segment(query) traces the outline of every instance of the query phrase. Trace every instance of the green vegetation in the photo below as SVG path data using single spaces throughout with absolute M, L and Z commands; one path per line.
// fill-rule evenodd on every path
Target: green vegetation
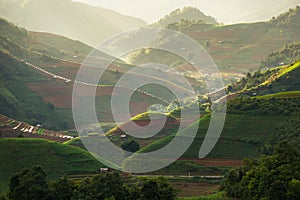
M 289 9 L 289 11 L 280 15 L 277 17 L 273 17 L 270 21 L 269 23 L 275 26 L 282 28 L 289 28 L 294 31 L 298 31 L 300 28 L 300 7 L 299 5 L 295 7 L 297 8 L 291 9 Z
M 227 114 L 225 124 L 220 138 L 218 142 L 212 151 L 208 156 L 208 158 L 230 159 L 234 159 L 238 160 L 247 157 L 255 158 L 261 155 L 260 149 L 261 149 L 263 145 L 263 141 L 269 138 L 275 128 L 274 122 L 281 121 L 285 118 L 287 118 L 290 116 L 278 116 L 270 114 L 264 114 L 258 115 L 250 111 L 246 111 L 238 114 L 231 113 Z M 198 131 L 198 132 L 192 144 L 181 158 L 197 158 L 198 156 L 199 150 L 208 128 L 210 120 L 209 115 L 208 117 L 204 117 L 198 121 L 199 125 Z M 145 147 L 140 149 L 139 152 L 150 152 L 159 149 L 167 144 L 172 140 L 174 136 L 174 131 L 172 135 L 164 138 L 160 140 L 155 141 Z M 189 129 L 189 127 L 183 130 L 188 132 L 190 128 L 192 129 L 194 126 L 198 126 L 195 122 Z
M 274 54 L 270 54 L 270 52 L 276 51 L 286 45 L 287 45 L 290 50 L 297 48 L 297 43 L 300 41 L 298 36 L 300 31 L 298 23 L 299 19 L 299 7 L 281 15 L 277 18 L 266 22 L 225 25 L 204 24 L 198 20 L 202 18 L 195 19 L 181 18 L 174 22 L 170 22 L 164 25 L 166 27 L 183 32 L 194 39 L 205 48 L 212 57 L 221 71 L 223 72 L 246 73 L 251 69 L 255 69 L 261 65 L 261 61 L 270 55 L 270 60 L 266 60 L 269 66 L 270 62 L 273 68 L 282 62 L 289 63 L 299 54 L 296 51 L 291 57 L 283 59 L 273 59 Z M 167 64 L 172 67 L 181 65 L 187 62 L 173 55 L 156 51 L 146 49 L 144 52 L 140 52 L 132 56 L 133 63 L 145 63 L 149 60 L 159 63 Z M 169 42 L 166 38 L 156 40 L 157 48 Z M 181 67 L 182 72 L 186 72 L 190 70 L 188 67 Z M 278 54 L 286 54 L 290 55 L 286 50 Z M 282 23 L 280 22 L 290 24 L 288 25 L 278 25 Z M 232 77 L 228 77 L 229 81 Z M 180 41 L 176 41 L 180 44 Z M 295 43 L 293 47 L 292 43 Z
M 258 115 L 274 115 L 289 116 L 296 115 L 300 113 L 300 99 L 299 97 L 293 98 L 277 98 L 271 97 L 273 98 L 237 98 L 228 102 L 228 104 L 227 109 L 228 113 L 240 114 L 241 113 L 250 113 L 248 112 Z
M 26 29 L 22 28 L 19 27 L 13 24 L 2 18 L 0 18 L 0 25 L 1 29 L 0 30 L 0 34 L 1 36 L 6 38 L 10 38 L 10 40 L 17 44 L 21 44 L 23 43 L 25 38 L 28 38 L 28 33 Z
M 63 36 L 48 33 L 34 32 L 29 32 L 29 35 L 39 42 L 58 49 L 62 50 L 66 52 L 69 52 L 75 55 L 88 55 L 93 49 L 93 48 L 79 41 L 72 40 Z
M 4 162 L 0 162 L 0 190 L 7 189 L 9 177 L 18 171 L 25 167 L 31 167 L 35 165 L 41 165 L 49 176 L 49 179 L 52 180 L 64 175 L 93 173 L 96 173 L 99 168 L 104 166 L 86 151 L 79 148 L 48 141 L 47 140 L 33 139 L 0 139 L 0 160 Z
M 300 134 L 299 136 L 300 128 L 300 121 L 297 114 L 293 115 L 289 120 L 287 120 L 280 122 L 274 133 L 265 143 L 263 148 L 263 152 L 264 154 L 269 155 L 273 154 L 275 150 L 275 145 L 279 143 L 284 141 L 286 142 L 292 147 L 298 150 L 300 150 Z
M 170 184 L 163 177 L 152 179 L 144 179 L 134 180 L 133 177 L 126 177 L 127 179 L 122 178 L 119 173 L 113 172 L 115 173 L 106 172 L 105 174 L 97 175 L 91 178 L 86 178 L 79 181 L 75 181 L 66 177 L 61 178 L 53 182 L 48 183 L 46 179 L 47 175 L 41 166 L 35 166 L 30 169 L 26 168 L 12 176 L 10 179 L 9 190 L 6 196 L 12 200 L 55 200 L 59 199 L 63 200 L 88 199 L 101 199 L 106 200 L 110 199 L 127 200 L 176 200 L 176 193 Z
M 60 36 L 56 36 L 39 33 L 28 35 L 27 31 L 1 18 L 0 23 L 0 55 L 1 61 L 0 78 L 1 76 L 0 87 L 1 92 L 0 97 L 0 113 L 12 118 L 29 123 L 34 125 L 38 123 L 43 125 L 45 128 L 55 130 L 65 130 L 73 127 L 73 123 L 72 114 L 70 108 L 55 106 L 65 100 L 64 94 L 53 93 L 52 87 L 62 87 L 66 89 L 66 94 L 69 95 L 72 88 L 65 84 L 58 81 L 52 80 L 40 73 L 25 64 L 25 62 L 29 62 L 41 67 L 46 65 L 45 69 L 56 74 L 65 76 L 64 72 L 71 69 L 67 67 L 60 67 L 62 61 L 53 57 L 69 58 L 72 55 L 76 55 L 88 53 L 90 47 L 83 44 Z M 111 97 L 109 95 L 105 96 L 97 97 L 97 102 L 101 102 L 96 105 L 101 121 L 109 121 L 111 117 L 110 103 Z M 118 78 L 115 71 L 111 70 L 107 70 L 101 83 L 110 85 L 115 84 Z M 142 94 L 135 94 L 132 98 L 132 102 L 141 101 L 146 101 L 150 103 L 158 103 L 162 101 L 146 96 L 140 97 Z M 29 87 L 30 84 L 38 85 L 38 82 L 46 86 L 45 91 L 41 92 L 33 91 Z M 64 42 L 57 48 L 62 48 L 63 50 L 56 49 L 45 44 L 54 45 L 60 41 Z M 120 62 L 118 67 L 125 68 L 133 67 Z M 76 68 L 74 68 L 72 63 L 68 63 L 72 68 L 76 73 Z M 51 98 L 50 103 L 45 100 Z M 10 34 L 5 30 L 8 30 L 12 33 Z M 39 41 L 46 42 L 41 44 Z M 83 52 L 79 51 L 79 47 Z M 146 111 L 146 107 L 145 109 L 140 111 Z
M 260 68 L 259 66 L 260 69 L 267 68 L 273 68 L 281 65 L 285 65 L 289 63 L 293 63 L 300 60 L 300 43 L 295 43 L 293 44 L 288 44 L 283 48 L 268 55 L 266 59 L 262 61 Z
M 292 91 L 290 92 L 281 92 L 273 94 L 266 95 L 262 96 L 258 96 L 255 98 L 259 98 L 257 99 L 262 98 L 291 98 L 300 97 L 300 91 Z
M 218 192 L 218 193 L 206 196 L 192 197 L 178 198 L 178 200 L 225 200 L 227 199 L 224 192 Z
M 198 9 L 194 7 L 185 7 L 182 9 L 177 9 L 173 11 L 169 14 L 164 17 L 157 22 L 158 23 L 152 24 L 155 26 L 159 26 L 164 27 L 170 24 L 177 23 L 175 22 L 179 22 L 182 20 L 201 21 L 204 23 L 213 24 L 217 24 L 217 20 L 215 18 L 206 15 Z
M 152 119 L 153 120 L 163 119 L 165 117 L 169 117 L 167 118 L 175 120 L 176 119 L 171 116 L 172 115 L 163 114 L 165 113 L 153 112 L 144 112 L 146 113 L 142 113 L 135 116 L 130 119 L 133 121 L 144 121 L 144 120 L 148 121 Z
M 67 58 L 71 58 L 74 52 L 64 52 L 51 46 L 49 46 L 36 40 L 29 35 L 26 29 L 17 26 L 9 22 L 2 18 L 0 18 L 0 49 L 6 51 L 19 58 L 38 64 L 44 64 L 50 62 L 54 62 L 53 57 L 57 57 L 66 59 Z M 76 42 L 70 42 L 70 46 Z
M 300 90 L 299 86 L 300 84 L 299 80 L 300 68 L 300 61 L 295 63 L 288 66 L 279 67 L 271 69 L 261 72 L 260 71 L 256 72 L 252 75 L 249 72 L 246 77 L 239 81 L 231 85 L 227 86 L 227 92 L 241 92 L 248 95 L 252 96 L 269 94 L 282 92 L 287 91 L 295 91 Z
M 140 148 L 140 147 L 139 143 L 132 139 L 131 140 L 127 140 L 121 143 L 121 148 L 126 151 L 133 152 L 133 153 L 139 150 Z
M 45 196 L 47 192 L 47 188 L 46 175 L 45 171 L 40 166 L 36 166 L 31 169 L 25 169 L 11 177 L 10 179 L 9 190 L 9 199 L 40 199 L 44 199 Z
M 275 147 L 275 151 L 274 155 L 266 156 L 256 160 L 245 159 L 241 168 L 236 170 L 232 169 L 227 175 L 222 188 L 228 196 L 240 199 L 295 199 L 295 200 L 300 198 L 300 173 L 299 175 L 300 167 L 300 152 L 289 145 L 285 142 L 281 142 Z
M 0 75 L 1 79 L 0 84 L 0 113 L 12 118 L 23 121 L 27 122 L 30 124 L 35 124 L 39 123 L 44 125 L 46 128 L 54 130 L 65 129 L 69 128 L 70 123 L 64 120 L 65 115 L 58 110 L 50 104 L 46 104 L 38 95 L 28 88 L 29 87 L 25 84 L 31 80 L 37 80 L 41 79 L 40 75 L 35 71 L 27 66 L 23 62 L 18 61 L 8 54 L 0 51 L 0 57 L 1 61 L 0 66 Z

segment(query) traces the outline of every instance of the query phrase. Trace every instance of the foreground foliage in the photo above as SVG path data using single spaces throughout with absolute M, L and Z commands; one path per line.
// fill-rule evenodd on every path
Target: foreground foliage
M 275 155 L 265 156 L 257 160 L 244 159 L 242 167 L 239 170 L 231 169 L 227 175 L 223 184 L 222 189 L 226 192 L 228 196 L 243 199 L 298 199 L 300 198 L 300 152 L 292 147 L 286 142 L 280 142 L 275 148 Z
M 65 177 L 59 179 L 54 182 L 48 183 L 46 178 L 46 174 L 42 167 L 36 166 L 30 169 L 26 168 L 14 175 L 10 179 L 9 190 L 6 196 L 0 196 L 0 199 L 21 200 L 75 200 L 82 199 L 89 200 L 96 199 L 103 200 L 107 199 L 134 200 L 172 200 L 176 198 L 175 190 L 172 187 L 164 178 L 150 179 L 131 180 L 132 177 L 125 177 L 128 179 L 124 179 L 120 174 L 115 172 L 102 174 L 79 181 L 71 180 Z

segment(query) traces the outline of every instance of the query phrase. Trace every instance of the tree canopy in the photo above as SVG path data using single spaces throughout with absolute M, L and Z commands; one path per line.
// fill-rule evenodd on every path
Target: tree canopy
M 127 177 L 127 182 L 118 172 L 111 172 L 97 175 L 77 181 L 63 177 L 53 182 L 47 182 L 47 177 L 45 172 L 42 167 L 36 166 L 29 169 L 27 167 L 10 178 L 9 190 L 6 196 L 11 200 L 76 200 L 81 199 L 90 200 L 94 199 L 105 200 L 111 199 L 126 200 L 172 200 L 176 199 L 176 193 L 172 186 L 162 177 L 153 179 L 133 179 L 133 177 Z M 2 197 L 0 193 L 0 198 L 5 199 L 7 197 Z

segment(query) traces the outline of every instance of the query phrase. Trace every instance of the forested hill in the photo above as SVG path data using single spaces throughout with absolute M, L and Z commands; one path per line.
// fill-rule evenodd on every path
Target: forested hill
M 179 22 L 182 20 L 197 21 L 202 21 L 203 23 L 212 24 L 216 24 L 218 23 L 216 19 L 210 16 L 206 15 L 198 9 L 193 7 L 185 7 L 182 9 L 177 9 L 173 11 L 172 12 L 161 19 L 156 23 L 153 25 L 158 26 L 164 27 L 166 26 L 173 23 Z

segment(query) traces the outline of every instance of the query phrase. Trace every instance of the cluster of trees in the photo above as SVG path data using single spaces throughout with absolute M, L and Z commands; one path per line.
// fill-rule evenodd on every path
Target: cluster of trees
M 225 191 L 228 196 L 240 199 L 268 199 L 277 200 L 286 199 L 295 200 L 300 199 L 300 152 L 292 147 L 286 142 L 281 142 L 275 146 L 275 153 L 269 156 L 265 156 L 257 160 L 244 159 L 243 164 L 240 169 L 231 169 L 226 176 L 221 189 Z
M 273 17 L 269 22 L 269 23 L 278 27 L 285 28 L 287 28 L 291 30 L 299 30 L 300 26 L 300 6 L 297 6 L 297 7 L 293 9 L 289 9 L 289 11 L 278 16 L 277 18 Z
M 9 191 L 4 195 L 0 195 L 0 199 L 19 200 L 76 200 L 81 199 L 90 200 L 94 199 L 105 200 L 112 200 L 116 199 L 123 200 L 172 200 L 176 198 L 176 192 L 168 182 L 164 178 L 150 179 L 142 179 L 133 182 L 129 180 L 125 181 L 119 173 L 115 172 L 102 174 L 95 176 L 92 178 L 87 178 L 81 181 L 74 181 L 64 177 L 54 182 L 48 183 L 46 178 L 46 174 L 41 166 L 36 166 L 30 169 L 24 169 L 10 178 Z
M 133 152 L 137 152 L 140 148 L 140 146 L 138 142 L 133 139 L 129 139 L 131 140 L 127 140 L 121 143 L 121 148 L 126 151 Z
M 196 28 L 200 25 L 206 24 L 203 21 L 199 20 L 197 21 L 195 20 L 181 19 L 181 21 L 173 23 L 170 24 L 166 26 L 169 30 L 170 29 L 177 31 L 183 32 L 184 30 L 191 29 L 194 27 L 196 27 Z
M 245 89 L 249 89 L 257 86 L 265 81 L 273 75 L 280 72 L 280 69 L 278 68 L 274 69 L 272 69 L 264 71 L 258 71 L 256 72 L 252 75 L 251 73 L 247 73 L 247 75 L 240 80 L 232 84 L 228 85 L 226 89 L 227 89 L 228 92 L 233 92 L 240 91 Z
M 269 94 L 281 92 L 286 91 L 296 91 L 300 90 L 300 81 L 299 77 L 300 73 L 300 63 L 297 62 L 286 67 L 280 67 L 261 72 L 260 71 L 256 72 L 252 75 L 249 73 L 243 78 L 239 81 L 231 85 L 226 86 L 227 92 L 231 92 L 242 91 L 246 94 L 251 96 Z
M 293 63 L 300 60 L 300 43 L 296 43 L 292 44 L 288 44 L 283 48 L 277 51 L 273 52 L 269 55 L 267 56 L 266 60 L 262 61 L 262 62 L 259 68 L 261 69 L 266 68 L 272 68 L 285 64 Z
M 25 39 L 28 39 L 29 37 L 26 29 L 19 27 L 12 23 L 2 18 L 0 18 L 0 25 L 1 29 L 0 31 L 0 35 L 4 37 L 8 37 L 12 39 L 11 40 L 17 43 L 23 44 Z
M 154 26 L 159 26 L 164 27 L 170 24 L 174 23 L 179 22 L 183 19 L 191 21 L 198 21 L 200 20 L 204 22 L 202 23 L 213 24 L 218 24 L 217 20 L 213 17 L 209 16 L 206 15 L 197 8 L 193 7 L 185 7 L 182 9 L 177 9 L 173 11 L 172 12 L 161 19 L 156 23 L 155 22 Z
M 295 116 L 300 114 L 300 98 L 276 98 L 272 97 L 274 98 L 237 98 L 227 102 L 227 109 L 228 113 L 238 114 L 239 113 L 251 112 L 255 114 L 264 115 L 286 115 L 290 116 L 295 115 Z

